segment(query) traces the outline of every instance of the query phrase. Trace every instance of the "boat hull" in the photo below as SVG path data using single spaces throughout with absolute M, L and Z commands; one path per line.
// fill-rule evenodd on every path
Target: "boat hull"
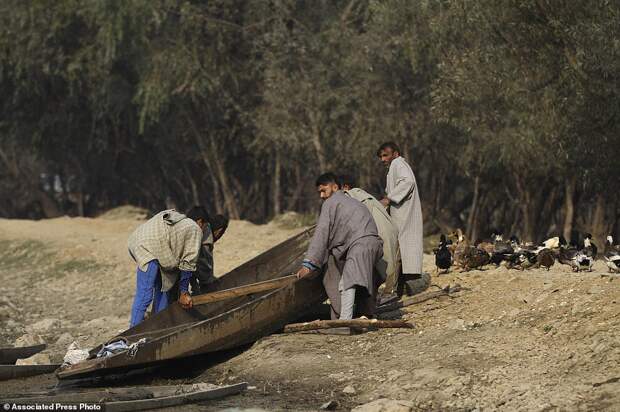
M 24 359 L 34 355 L 42 351 L 46 348 L 46 344 L 41 344 L 37 345 L 24 347 L 12 347 L 0 348 L 0 364 L 5 365 L 10 365 L 15 364 L 18 359 Z
M 137 350 L 119 353 L 109 357 L 89 359 L 78 364 L 62 368 L 57 373 L 58 379 L 77 379 L 116 373 L 122 370 L 146 367 L 163 361 L 231 349 L 253 342 L 262 337 L 281 330 L 287 323 L 291 323 L 315 309 L 326 298 L 320 277 L 312 279 L 304 279 L 275 290 L 256 295 L 233 299 L 229 302 L 185 310 L 175 303 L 165 310 L 145 321 L 143 325 L 128 330 L 121 334 L 131 343 L 146 337 L 146 342 L 138 346 Z M 275 278 L 274 273 L 284 274 L 299 266 L 311 235 L 311 231 L 305 231 L 241 266 L 221 278 L 219 289 L 225 289 Z

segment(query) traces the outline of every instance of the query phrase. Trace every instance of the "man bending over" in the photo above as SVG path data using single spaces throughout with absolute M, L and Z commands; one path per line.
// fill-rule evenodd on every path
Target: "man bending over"
M 168 306 L 168 292 L 178 279 L 180 287 L 179 302 L 184 308 L 192 308 L 192 300 L 188 290 L 190 278 L 195 270 L 203 234 L 203 229 L 207 222 L 201 218 L 194 220 L 172 209 L 160 212 L 136 229 L 129 238 L 128 243 L 129 253 L 138 265 L 136 292 L 132 308 L 130 328 L 143 321 L 146 310 L 153 300 L 153 313 L 157 313 Z

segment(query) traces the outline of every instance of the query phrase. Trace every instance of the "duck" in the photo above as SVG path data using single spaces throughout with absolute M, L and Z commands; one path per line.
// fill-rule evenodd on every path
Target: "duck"
M 590 233 L 586 233 L 584 237 L 584 245 L 583 252 L 589 257 L 593 260 L 596 260 L 598 250 L 596 245 L 592 242 L 592 236 Z
M 546 268 L 547 272 L 554 264 L 555 262 L 555 256 L 552 250 L 543 246 L 541 247 L 536 256 L 537 266 Z
M 489 238 L 479 241 L 475 244 L 478 249 L 483 250 L 489 254 L 490 255 L 492 255 L 494 249 L 495 241 L 498 235 L 498 231 L 497 230 L 493 230 L 491 234 L 490 238 Z
M 521 247 L 521 242 L 518 236 L 514 235 L 512 235 L 509 240 L 510 244 L 513 249 L 514 252 L 516 252 L 520 251 Z
M 455 260 L 463 270 L 463 272 L 468 271 L 472 269 L 477 269 L 482 267 L 490 262 L 490 255 L 483 250 L 481 250 L 473 246 L 467 246 L 458 256 L 458 262 L 455 257 Z
M 528 250 L 524 250 L 520 252 L 519 251 L 517 261 L 519 262 L 517 265 L 521 270 L 528 269 L 535 266 L 537 262 L 537 255 L 533 252 Z
M 489 254 L 491 254 L 493 253 L 494 245 L 492 242 L 484 241 L 480 241 L 476 246 L 477 248 L 486 252 Z
M 610 273 L 620 273 L 620 252 L 615 251 L 611 251 L 604 255 L 604 257 Z
M 593 262 L 594 262 L 593 258 L 587 256 L 585 252 L 583 251 L 578 251 L 572 261 L 571 266 L 575 272 L 580 272 L 578 271 L 585 270 L 592 271 Z
M 448 273 L 448 271 L 452 264 L 452 254 L 448 248 L 452 241 L 447 240 L 445 235 L 441 233 L 439 245 L 437 249 L 435 249 L 435 261 L 437 269 L 437 274 L 441 268 L 446 271 L 443 273 Z
M 523 253 L 521 252 L 515 252 L 515 253 L 505 256 L 504 260 L 506 264 L 507 269 L 521 268 L 525 258 Z
M 604 257 L 607 266 L 610 273 L 620 273 L 620 245 L 613 245 L 613 239 L 611 235 L 606 238 Z
M 493 244 L 493 249 L 490 255 L 490 262 L 498 266 L 500 265 L 502 261 L 506 260 L 508 256 L 513 254 L 515 251 L 513 245 L 514 240 L 515 236 L 513 236 L 509 242 L 504 241 L 502 234 L 496 234 Z
M 456 242 L 449 247 L 451 251 L 453 258 L 453 262 L 456 264 L 460 264 L 463 253 L 470 247 L 468 239 L 466 238 L 461 229 L 457 229 L 456 231 L 451 234 L 451 236 L 456 238 Z
M 603 253 L 606 254 L 611 250 L 615 250 L 616 252 L 620 252 L 620 244 L 618 244 L 614 245 L 614 241 L 612 235 L 608 235 L 605 242 L 604 251 Z
M 561 237 L 557 236 L 556 237 L 552 237 L 544 241 L 542 244 L 546 249 L 555 249 L 559 248 L 560 244 L 560 238 Z
M 573 248 L 560 244 L 559 250 L 557 254 L 557 260 L 562 264 L 570 266 L 574 269 L 577 267 L 578 269 L 578 265 L 576 266 L 576 256 L 580 253 L 577 249 Z

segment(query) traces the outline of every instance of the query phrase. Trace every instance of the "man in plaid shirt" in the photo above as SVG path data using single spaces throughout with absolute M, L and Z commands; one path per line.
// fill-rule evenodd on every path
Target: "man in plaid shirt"
M 157 214 L 136 229 L 129 238 L 128 245 L 130 255 L 137 262 L 137 280 L 136 293 L 132 307 L 130 327 L 132 327 L 143 321 L 146 309 L 153 301 L 153 313 L 157 313 L 168 306 L 168 292 L 178 279 L 180 288 L 179 303 L 185 308 L 192 308 L 192 300 L 188 290 L 190 278 L 195 271 L 203 235 L 203 228 L 207 225 L 208 216 L 204 208 L 193 208 L 191 218 L 173 210 L 166 210 Z

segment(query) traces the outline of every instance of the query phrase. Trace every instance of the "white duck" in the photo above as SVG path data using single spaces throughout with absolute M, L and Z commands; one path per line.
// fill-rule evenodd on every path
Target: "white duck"
M 613 240 L 612 236 L 608 236 L 606 241 L 604 258 L 609 269 L 609 272 L 620 273 L 620 245 L 613 245 Z

